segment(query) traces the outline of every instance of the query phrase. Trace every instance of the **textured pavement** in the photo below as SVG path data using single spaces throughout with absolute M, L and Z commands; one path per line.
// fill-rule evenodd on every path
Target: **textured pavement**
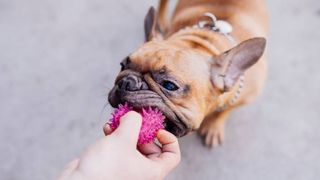
M 157 1 L 127 0 L 0 0 L 0 180 L 35 180 L 54 179 L 65 164 L 80 153 L 83 148 L 102 136 L 101 128 L 111 110 L 107 103 L 107 94 L 120 67 L 119 62 L 143 42 L 143 19 L 149 5 L 155 5 Z M 226 140 L 223 146 L 213 150 L 203 147 L 199 138 L 194 134 L 180 139 L 182 154 L 182 162 L 167 179 L 200 180 L 204 179 L 217 180 L 317 180 L 320 176 L 320 47 L 320 0 L 269 0 L 270 18 L 270 36 L 268 40 L 269 77 L 264 93 L 255 103 L 234 111 L 228 121 L 226 129 Z

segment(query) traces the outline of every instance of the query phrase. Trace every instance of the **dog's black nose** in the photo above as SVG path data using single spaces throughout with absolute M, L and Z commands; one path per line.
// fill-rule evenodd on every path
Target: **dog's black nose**
M 128 91 L 136 91 L 144 89 L 148 89 L 148 87 L 146 83 L 139 77 L 134 75 L 130 75 L 123 77 L 118 83 L 118 88 L 121 92 Z

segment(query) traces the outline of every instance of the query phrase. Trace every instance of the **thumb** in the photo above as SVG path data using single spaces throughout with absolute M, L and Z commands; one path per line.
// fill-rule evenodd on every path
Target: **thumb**
M 138 113 L 134 111 L 130 111 L 120 118 L 120 122 L 119 127 L 115 130 L 113 134 L 123 139 L 124 139 L 135 146 L 136 146 L 138 139 L 139 134 L 142 122 L 142 116 Z

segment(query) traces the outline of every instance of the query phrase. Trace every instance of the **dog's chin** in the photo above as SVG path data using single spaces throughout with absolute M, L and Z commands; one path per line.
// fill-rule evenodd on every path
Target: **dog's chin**
M 174 110 L 173 110 L 166 105 L 158 94 L 152 91 L 148 90 L 132 91 L 119 94 L 119 93 L 114 90 L 112 90 L 109 94 L 108 100 L 112 107 L 117 108 L 119 104 L 122 104 L 127 103 L 135 109 L 140 109 L 144 107 L 153 107 L 157 108 L 164 114 L 166 118 L 164 124 L 165 129 L 172 133 L 177 137 L 181 137 L 187 134 L 189 130 L 188 129 L 186 125 L 177 115 Z

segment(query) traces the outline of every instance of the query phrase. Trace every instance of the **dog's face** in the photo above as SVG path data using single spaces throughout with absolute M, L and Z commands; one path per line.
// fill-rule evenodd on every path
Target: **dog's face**
M 190 131 L 198 128 L 204 118 L 216 105 L 220 95 L 232 87 L 242 73 L 259 59 L 264 49 L 265 40 L 261 38 L 256 38 L 245 42 L 215 58 L 203 55 L 197 51 L 178 43 L 167 41 L 152 40 L 147 42 L 121 62 L 121 70 L 109 95 L 109 101 L 112 106 L 115 107 L 126 102 L 135 108 L 150 107 L 156 107 L 162 111 L 166 117 L 165 125 L 166 129 L 180 137 Z M 149 12 L 146 18 L 146 24 L 151 16 L 151 25 L 146 25 L 146 35 L 147 39 L 153 39 L 155 29 L 155 19 L 154 12 Z
M 109 101 L 114 108 L 120 103 L 126 102 L 137 108 L 151 106 L 156 107 L 162 111 L 167 118 L 166 124 L 166 128 L 178 136 L 182 136 L 199 124 L 201 119 L 203 119 L 209 100 L 209 95 L 213 96 L 210 90 L 211 86 L 209 72 L 209 58 L 202 57 L 201 55 L 189 50 L 184 50 L 176 46 L 166 42 L 154 42 L 152 41 L 145 44 L 139 49 L 123 60 L 122 65 L 122 70 L 118 76 L 114 87 L 109 94 Z

